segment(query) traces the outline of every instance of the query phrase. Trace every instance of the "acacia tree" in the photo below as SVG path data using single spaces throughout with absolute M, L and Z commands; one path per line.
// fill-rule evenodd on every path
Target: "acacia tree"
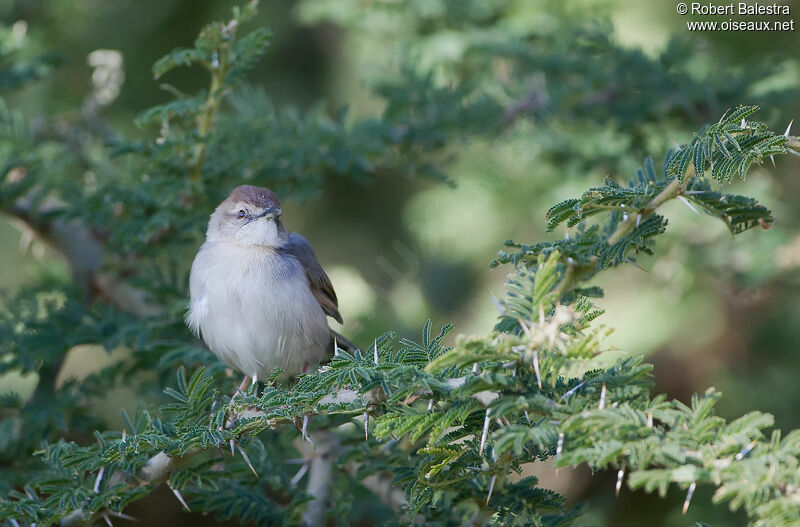
M 769 158 L 800 151 L 800 140 L 752 119 L 756 106 L 735 106 L 730 97 L 745 97 L 748 87 L 712 86 L 662 71 L 664 65 L 615 47 L 602 32 L 584 32 L 586 47 L 627 71 L 646 71 L 664 96 L 681 93 L 672 105 L 639 100 L 608 73 L 599 90 L 565 73 L 564 64 L 590 69 L 593 58 L 556 40 L 530 49 L 480 37 L 466 60 L 474 67 L 500 56 L 521 68 L 565 79 L 553 90 L 512 78 L 501 97 L 481 68 L 453 68 L 445 85 L 414 72 L 378 86 L 388 105 L 382 116 L 358 121 L 314 111 L 275 110 L 263 95 L 242 83 L 267 48 L 269 31 L 240 27 L 255 15 L 255 2 L 204 28 L 192 47 L 175 50 L 153 65 L 156 79 L 183 65 L 206 69 L 209 85 L 192 96 L 171 88 L 175 100 L 140 113 L 136 124 L 155 130 L 152 140 L 127 140 L 106 126 L 89 103 L 74 120 L 38 128 L 19 112 L 3 107 L 1 207 L 59 250 L 71 265 L 71 278 L 45 277 L 8 300 L 3 309 L 0 372 L 37 373 L 37 388 L 29 400 L 3 392 L 0 518 L 11 525 L 88 525 L 125 516 L 125 507 L 166 483 L 184 508 L 255 524 L 317 524 L 353 519 L 353 495 L 378 496 L 385 522 L 445 525 L 570 525 L 581 513 L 531 477 L 517 477 L 524 465 L 550 459 L 557 468 L 579 464 L 618 471 L 617 485 L 664 494 L 672 484 L 686 490 L 685 511 L 698 484 L 715 487 L 714 500 L 745 510 L 753 525 L 793 525 L 800 521 L 798 468 L 800 433 L 772 431 L 773 417 L 757 411 L 728 422 L 713 413 L 720 394 L 711 388 L 687 405 L 652 394 L 651 366 L 638 357 L 605 364 L 602 326 L 598 326 L 596 275 L 656 251 L 655 241 L 668 227 L 658 209 L 676 198 L 723 221 L 733 234 L 774 222 L 770 210 L 752 198 L 726 193 L 718 188 Z M 435 332 L 428 320 L 417 343 L 385 332 L 351 354 L 341 349 L 320 369 L 288 383 L 276 375 L 230 400 L 235 382 L 207 349 L 191 338 L 183 323 L 187 270 L 209 212 L 229 188 L 246 181 L 267 185 L 292 198 L 316 193 L 324 177 L 367 179 L 379 172 L 447 178 L 440 167 L 450 141 L 506 133 L 517 121 L 551 113 L 580 124 L 611 115 L 633 122 L 643 107 L 657 116 L 694 121 L 698 110 L 731 107 L 677 147 L 664 149 L 661 169 L 649 156 L 625 184 L 622 173 L 547 212 L 547 229 L 566 224 L 571 230 L 565 239 L 528 244 L 507 243 L 492 265 L 510 265 L 506 296 L 497 303 L 499 318 L 495 328 L 475 328 L 446 347 L 450 324 Z M 123 359 L 79 381 L 56 382 L 68 349 L 86 343 L 131 350 Z M 84 403 L 123 383 L 147 398 L 120 430 L 110 430 Z M 2 76 L 8 88 L 37 80 L 53 64 L 49 57 L 27 55 L 21 47 L 6 46 Z M 91 186 L 82 178 L 88 166 L 97 177 Z M 645 148 L 634 129 L 631 149 Z M 481 14 L 468 23 L 489 24 Z

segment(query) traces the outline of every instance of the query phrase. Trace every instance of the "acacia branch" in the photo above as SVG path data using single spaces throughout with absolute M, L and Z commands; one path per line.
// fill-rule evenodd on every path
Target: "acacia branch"
M 53 199 L 46 200 L 45 203 L 35 209 L 28 198 L 20 198 L 4 211 L 23 229 L 35 235 L 62 256 L 70 268 L 74 278 L 83 288 L 86 298 L 90 298 L 94 294 L 99 294 L 117 306 L 138 316 L 146 316 L 156 314 L 158 307 L 148 302 L 144 292 L 127 284 L 111 273 L 101 271 L 106 251 L 105 244 L 79 220 L 75 219 L 67 221 L 57 216 L 62 209 L 62 205 Z M 44 219 L 55 216 L 52 220 Z
M 629 215 L 627 219 L 619 224 L 613 234 L 608 240 L 608 245 L 614 245 L 630 232 L 644 219 L 651 215 L 655 210 L 666 202 L 679 196 L 685 188 L 688 181 L 695 173 L 694 166 L 690 165 L 682 182 L 675 178 L 639 212 Z
M 174 471 L 184 466 L 195 456 L 208 449 L 197 449 L 180 456 L 170 456 L 163 452 L 159 453 L 152 457 L 132 476 L 121 471 L 115 472 L 106 485 L 111 486 L 123 483 L 132 488 L 141 486 L 158 484 L 168 479 Z M 79 527 L 91 524 L 94 518 L 102 514 L 99 510 L 86 516 L 84 509 L 77 509 L 59 521 L 59 527 Z
M 333 470 L 335 461 L 341 449 L 341 444 L 338 437 L 333 431 L 322 430 L 312 435 L 314 454 L 310 461 L 309 476 L 307 487 L 307 491 L 312 497 L 303 514 L 303 522 L 310 527 L 324 525 L 325 512 L 328 508 L 328 500 L 333 479 Z
M 321 525 L 316 520 L 324 517 L 332 475 L 332 467 L 340 449 L 339 440 L 335 433 L 327 431 L 321 431 L 314 435 L 313 441 L 316 453 L 312 461 L 308 492 L 315 497 L 309 504 L 304 518 L 308 517 L 307 525 Z M 154 455 L 132 475 L 121 471 L 114 472 L 106 486 L 125 484 L 129 489 L 149 485 L 155 485 L 167 480 L 173 472 L 187 465 L 190 460 L 200 454 L 216 449 L 215 444 L 204 448 L 196 448 L 182 455 L 170 455 L 162 451 Z M 103 509 L 88 513 L 79 507 L 58 522 L 59 527 L 79 527 L 91 524 L 93 519 L 103 514 Z M 361 396 L 358 392 L 344 388 L 329 394 L 321 399 L 319 403 L 336 404 L 354 402 Z M 242 418 L 252 419 L 267 416 L 265 411 L 252 408 L 237 414 L 237 419 Z M 279 424 L 291 424 L 294 420 L 287 418 L 270 420 L 268 426 L 273 427 Z M 235 425 L 235 420 L 229 420 L 225 427 L 229 429 Z M 365 483 L 365 487 L 371 488 L 371 483 Z M 251 434 L 252 430 L 245 433 Z

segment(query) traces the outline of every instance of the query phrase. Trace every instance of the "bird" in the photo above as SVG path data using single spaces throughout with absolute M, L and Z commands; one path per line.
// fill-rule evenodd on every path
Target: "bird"
M 351 346 L 347 340 L 329 327 L 328 316 L 342 324 L 337 297 L 330 279 L 320 264 L 310 243 L 302 235 L 288 231 L 283 223 L 280 201 L 275 193 L 264 187 L 245 185 L 236 188 L 210 215 L 205 240 L 194 258 L 189 279 L 190 300 L 185 319 L 190 330 L 205 342 L 209 349 L 228 366 L 244 374 L 243 387 L 250 380 L 265 379 L 279 367 L 287 377 L 312 371 L 329 356 L 332 340 Z

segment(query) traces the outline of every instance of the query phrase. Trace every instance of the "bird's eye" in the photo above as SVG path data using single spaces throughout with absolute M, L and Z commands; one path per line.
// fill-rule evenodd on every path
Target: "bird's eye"
M 246 215 L 245 209 L 244 211 L 243 209 L 238 211 L 237 218 L 241 219 L 245 217 Z

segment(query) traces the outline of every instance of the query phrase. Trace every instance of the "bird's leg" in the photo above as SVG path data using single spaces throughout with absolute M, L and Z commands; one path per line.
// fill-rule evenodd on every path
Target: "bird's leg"
M 234 394 L 231 399 L 232 402 L 236 395 L 237 394 L 244 396 L 243 392 L 246 388 L 248 384 L 251 380 L 251 377 L 246 375 L 243 379 L 241 383 Z
M 238 394 L 244 397 L 244 390 L 247 386 L 250 381 L 251 377 L 246 375 L 231 397 L 228 404 L 232 404 Z M 231 422 L 236 421 L 240 416 L 237 414 L 231 414 L 229 420 Z M 233 445 L 231 445 L 232 451 L 233 453 Z

